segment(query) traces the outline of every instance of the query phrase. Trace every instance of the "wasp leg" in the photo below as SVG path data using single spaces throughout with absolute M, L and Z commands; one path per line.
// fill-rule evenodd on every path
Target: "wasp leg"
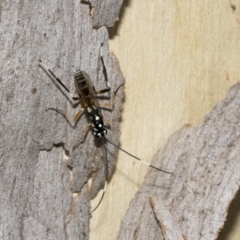
M 112 89 L 111 88 L 109 82 L 106 68 L 104 62 L 102 51 L 103 44 L 102 42 L 100 49 L 100 57 L 103 68 L 103 72 L 104 76 L 107 86 L 107 88 L 97 91 L 95 91 L 95 95 L 97 95 L 108 92 Z M 124 84 L 120 85 L 112 96 L 111 98 L 111 102 L 113 102 L 115 96 L 118 90 L 118 89 Z M 109 104 L 107 105 L 105 106 L 107 107 L 111 106 L 110 107 L 112 110 L 113 104 Z
M 113 110 L 114 105 L 114 101 L 117 93 L 118 91 L 124 84 L 122 84 L 114 91 L 116 92 L 113 92 L 109 103 L 99 103 L 100 108 L 106 108 L 110 110 Z
M 108 110 L 113 110 L 114 104 L 115 103 L 111 102 L 109 103 L 99 103 L 99 107 L 101 108 L 110 109 Z
M 109 129 L 111 125 L 110 126 L 110 121 L 109 120 L 105 120 L 104 118 L 104 126 L 108 127 Z
M 80 109 L 76 114 L 73 119 L 73 123 L 72 121 L 66 112 L 62 110 L 60 110 L 56 108 L 48 108 L 47 111 L 50 110 L 56 111 L 57 112 L 63 115 L 67 120 L 72 127 L 75 127 L 76 123 L 83 113 L 85 109 Z
M 102 42 L 100 49 L 100 57 L 103 67 L 103 72 L 105 80 L 106 80 L 107 88 L 97 91 L 95 91 L 95 93 L 96 95 L 108 92 L 111 90 L 108 79 L 106 68 L 104 62 L 102 51 L 102 48 L 103 44 Z
M 74 96 L 70 91 L 63 83 L 58 77 L 56 77 L 54 73 L 40 60 L 39 59 L 39 64 L 48 75 L 52 78 L 66 90 L 69 97 L 71 99 L 75 101 L 78 100 L 80 100 L 79 97 L 74 97 Z
M 90 124 L 88 124 L 85 128 L 82 134 L 82 136 L 77 143 L 73 146 L 73 150 L 75 150 L 75 149 L 79 144 L 84 142 L 88 132 L 89 132 L 90 128 Z
M 104 93 L 108 92 L 112 89 L 109 87 L 108 88 L 97 91 L 95 91 L 95 95 L 101 94 Z

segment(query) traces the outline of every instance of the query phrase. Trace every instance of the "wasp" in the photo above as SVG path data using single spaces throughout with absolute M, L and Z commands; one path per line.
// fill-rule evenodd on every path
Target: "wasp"
M 80 141 L 72 148 L 75 149 L 79 144 L 79 143 L 83 142 L 90 128 L 94 137 L 98 139 L 103 139 L 105 140 L 120 150 L 150 167 L 168 174 L 173 174 L 169 172 L 156 167 L 139 158 L 132 154 L 121 148 L 106 137 L 107 133 L 107 129 L 106 128 L 107 122 L 105 122 L 103 116 L 101 112 L 101 108 L 108 108 L 112 109 L 114 103 L 114 99 L 116 95 L 118 90 L 124 85 L 122 84 L 115 90 L 111 96 L 111 103 L 100 104 L 96 98 L 97 95 L 105 93 L 111 91 L 104 62 L 102 52 L 102 46 L 101 44 L 100 53 L 100 57 L 103 67 L 103 73 L 107 86 L 107 87 L 101 90 L 96 91 L 89 76 L 86 72 L 81 70 L 78 67 L 74 76 L 74 81 L 76 89 L 78 95 L 79 96 L 75 97 L 57 76 L 39 59 L 39 64 L 47 74 L 54 79 L 58 85 L 65 89 L 67 93 L 72 100 L 77 100 L 81 102 L 82 107 L 76 114 L 73 119 L 73 125 L 75 125 L 84 112 L 89 123 L 86 127 L 83 132 L 83 140 L 81 137 Z M 101 198 L 99 202 L 92 212 L 94 212 L 99 206 L 103 198 L 106 191 L 107 186 L 108 172 L 108 168 L 107 151 L 104 143 L 103 146 L 105 157 L 105 183 L 103 192 Z M 61 114 L 71 123 L 71 121 L 67 114 L 63 111 L 56 108 L 50 108 L 47 110 L 53 110 Z

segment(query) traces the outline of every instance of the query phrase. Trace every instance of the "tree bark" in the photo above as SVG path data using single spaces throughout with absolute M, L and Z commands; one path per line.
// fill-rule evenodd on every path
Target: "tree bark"
M 87 136 L 85 142 L 81 144 L 73 151 L 73 147 L 81 137 L 88 120 L 83 116 L 74 128 L 59 114 L 53 111 L 45 111 L 50 107 L 62 109 L 72 116 L 82 107 L 78 104 L 72 105 L 70 100 L 64 94 L 38 65 L 39 58 L 58 76 L 71 91 L 75 93 L 73 77 L 76 67 L 87 72 L 97 90 L 106 88 L 102 64 L 100 60 L 100 49 L 103 44 L 103 57 L 112 90 L 116 89 L 124 80 L 115 57 L 108 52 L 108 33 L 105 27 L 98 25 L 98 29 L 93 29 L 93 23 L 92 18 L 89 14 L 89 5 L 75 1 L 42 1 L 38 3 L 32 1 L 8 2 L 2 1 L 0 6 L 1 14 L 1 25 L 0 29 L 1 45 L 1 73 L 0 77 L 1 103 L 0 172 L 0 239 L 89 239 L 90 198 L 94 197 L 103 185 L 105 178 L 105 170 L 103 153 L 99 144 L 94 139 L 90 132 Z M 118 143 L 119 133 L 118 127 L 123 95 L 123 87 L 117 93 L 113 111 L 102 111 L 105 119 L 109 121 L 111 126 L 108 137 L 114 142 Z M 110 177 L 116 163 L 116 149 L 106 143 L 108 152 L 108 168 Z M 108 21 L 114 22 L 116 18 L 115 14 L 110 15 L 114 17 Z M 93 178 L 89 188 L 88 184 L 88 178 Z M 99 101 L 109 101 L 110 94 L 106 95 L 107 99 Z M 97 12 L 94 17 L 101 19 Z
M 102 26 L 104 26 L 113 27 L 116 21 L 118 20 L 120 11 L 123 1 L 124 0 L 113 0 L 109 1 L 105 0 L 91 0 L 89 1 L 91 9 L 91 13 L 93 20 L 93 27 L 98 28 Z

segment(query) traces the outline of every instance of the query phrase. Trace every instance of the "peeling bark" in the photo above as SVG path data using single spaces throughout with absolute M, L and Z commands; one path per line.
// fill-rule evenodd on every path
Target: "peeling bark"
M 106 83 L 104 79 L 100 57 L 100 47 L 103 42 L 103 56 L 111 87 L 114 91 L 124 81 L 116 59 L 108 50 L 108 33 L 105 27 L 94 29 L 88 6 L 77 1 L 42 1 L 38 3 L 32 1 L 8 2 L 2 1 L 0 6 L 1 14 L 1 25 L 0 29 L 1 45 L 0 72 L 1 108 L 0 169 L 0 239 L 88 239 L 89 233 L 90 205 L 90 198 L 95 196 L 105 180 L 104 171 L 103 153 L 91 134 L 87 135 L 85 142 L 72 151 L 72 147 L 77 143 L 87 122 L 84 115 L 73 129 L 59 113 L 46 110 L 50 107 L 66 110 L 71 117 L 81 106 L 72 106 L 69 100 L 38 65 L 39 58 L 74 92 L 73 75 L 77 66 L 88 73 L 97 90 L 105 87 Z M 113 111 L 102 111 L 105 118 L 110 121 L 109 139 L 117 143 L 119 136 L 118 122 L 120 117 L 123 88 L 118 91 Z M 109 177 L 112 173 L 116 162 L 116 149 L 108 145 Z M 87 182 L 92 175 L 93 183 L 90 192 Z M 63 154 L 66 150 L 69 155 L 69 160 L 64 159 Z M 73 192 L 77 193 L 73 198 Z
M 115 23 L 118 19 L 120 12 L 121 7 L 123 2 L 123 0 L 113 0 L 115 1 L 109 0 L 91 0 L 89 1 L 91 9 L 90 11 L 93 19 L 93 26 L 94 28 L 98 28 L 102 26 L 113 27 Z M 108 10 L 111 9 L 111 11 Z
M 172 175 L 160 173 L 154 170 L 150 170 L 141 189 L 136 195 L 131 204 L 122 222 L 119 234 L 118 239 L 199 239 L 216 239 L 220 230 L 223 226 L 226 219 L 228 208 L 239 188 L 240 182 L 240 120 L 240 82 L 231 88 L 225 100 L 218 103 L 209 115 L 207 115 L 202 123 L 197 126 L 183 128 L 171 136 L 166 146 L 157 153 L 154 158 L 152 164 L 173 173 Z

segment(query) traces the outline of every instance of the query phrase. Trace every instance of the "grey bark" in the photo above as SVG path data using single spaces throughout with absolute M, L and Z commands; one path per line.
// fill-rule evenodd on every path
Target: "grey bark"
M 121 7 L 123 2 L 123 0 L 90 0 L 89 3 L 90 3 L 91 11 L 90 10 L 93 20 L 93 27 L 98 28 L 102 26 L 104 26 L 113 27 L 115 23 L 118 19 L 120 12 Z M 111 9 L 111 11 L 108 10 Z
M 200 239 L 207 240 L 216 239 L 226 219 L 228 209 L 231 202 L 239 189 L 240 180 L 240 82 L 231 88 L 225 100 L 218 103 L 209 115 L 207 115 L 202 123 L 197 126 L 189 127 L 188 125 L 171 136 L 166 146 L 157 153 L 154 158 L 152 164 L 165 170 L 173 172 L 172 175 L 162 173 L 155 170 L 150 170 L 145 179 L 143 186 L 132 201 L 130 206 L 122 222 L 118 237 L 118 239 L 169 239 L 173 240 L 178 239 Z
M 97 90 L 106 87 L 100 59 L 100 47 L 103 42 L 103 55 L 111 87 L 114 91 L 124 81 L 116 59 L 108 50 L 108 34 L 105 26 L 94 30 L 92 19 L 89 13 L 89 6 L 78 1 L 69 1 L 22 1 L 18 2 L 10 1 L 0 1 L 0 37 L 1 41 L 0 76 L 0 89 L 1 93 L 0 110 L 1 131 L 0 142 L 0 239 L 88 239 L 89 233 L 90 205 L 90 198 L 95 196 L 105 181 L 103 153 L 99 143 L 95 141 L 91 133 L 87 135 L 85 142 L 81 144 L 73 151 L 73 147 L 82 136 L 82 132 L 88 122 L 84 115 L 73 129 L 63 116 L 53 111 L 45 111 L 50 107 L 66 110 L 71 117 L 80 109 L 79 104 L 72 106 L 70 101 L 38 65 L 39 58 L 74 92 L 73 75 L 77 66 L 88 73 Z M 109 139 L 117 144 L 119 136 L 119 119 L 123 94 L 123 87 L 118 92 L 113 111 L 102 111 L 105 118 L 110 121 L 111 128 L 108 135 Z M 116 162 L 116 149 L 107 144 L 109 167 L 109 177 L 112 173 Z M 94 178 L 90 189 L 87 182 L 89 177 Z M 64 153 L 68 153 L 69 159 L 64 158 Z

